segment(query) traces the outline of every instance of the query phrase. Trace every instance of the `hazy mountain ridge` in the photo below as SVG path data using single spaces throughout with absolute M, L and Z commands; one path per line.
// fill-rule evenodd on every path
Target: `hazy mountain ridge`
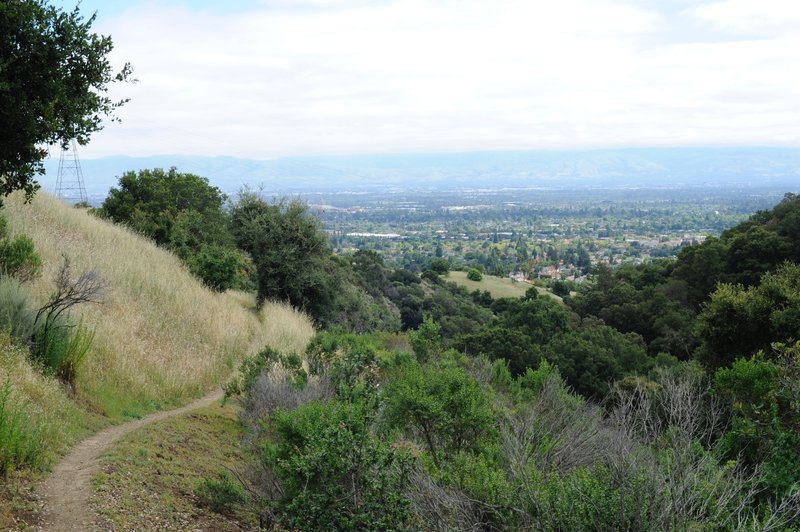
M 480 152 L 462 153 L 292 157 L 267 160 L 181 155 L 163 155 L 148 157 L 115 156 L 81 161 L 88 192 L 92 195 L 104 194 L 124 171 L 147 168 L 176 166 L 180 171 L 195 173 L 209 178 L 210 182 L 227 192 L 234 192 L 244 184 L 255 186 L 262 185 L 269 191 L 288 192 L 340 189 L 370 189 L 380 187 L 422 188 L 521 187 L 556 187 L 689 186 L 795 184 L 800 180 L 800 148 L 642 148 L 575 151 Z M 45 163 L 46 173 L 41 182 L 46 189 L 54 188 L 59 160 L 54 157 Z

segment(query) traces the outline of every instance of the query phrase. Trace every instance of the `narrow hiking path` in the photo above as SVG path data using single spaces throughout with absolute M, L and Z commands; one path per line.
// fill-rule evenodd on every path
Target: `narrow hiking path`
M 40 486 L 40 496 L 44 506 L 41 521 L 37 529 L 42 530 L 54 530 L 75 531 L 95 528 L 96 517 L 92 512 L 89 502 L 91 495 L 91 479 L 100 472 L 100 456 L 124 435 L 155 422 L 208 406 L 221 399 L 223 395 L 222 390 L 217 390 L 191 403 L 176 409 L 154 413 L 143 418 L 108 428 L 81 442 L 53 468 L 52 472 Z

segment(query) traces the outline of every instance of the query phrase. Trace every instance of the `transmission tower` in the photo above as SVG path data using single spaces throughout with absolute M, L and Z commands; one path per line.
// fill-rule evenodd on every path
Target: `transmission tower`
M 62 146 L 55 189 L 55 195 L 65 201 L 73 203 L 88 202 L 88 200 L 77 150 L 77 144 L 74 138 L 71 142 L 71 148 L 65 149 Z

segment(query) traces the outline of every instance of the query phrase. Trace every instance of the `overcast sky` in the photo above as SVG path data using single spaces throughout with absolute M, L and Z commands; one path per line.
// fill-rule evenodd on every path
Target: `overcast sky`
M 80 151 L 84 159 L 119 154 L 138 156 L 161 154 L 227 155 L 259 159 L 295 155 L 651 146 L 800 146 L 800 0 L 264 0 L 123 0 L 83 0 L 80 11 L 99 15 L 93 28 L 114 38 L 114 64 L 132 63 L 138 83 L 116 86 L 112 94 L 132 99 L 119 114 L 123 122 L 110 124 Z M 53 4 L 72 9 L 77 1 L 53 0 Z

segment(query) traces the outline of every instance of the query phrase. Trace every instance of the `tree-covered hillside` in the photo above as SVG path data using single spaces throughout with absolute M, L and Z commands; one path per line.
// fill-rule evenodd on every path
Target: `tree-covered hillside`
M 354 334 L 335 330 L 319 334 L 302 355 L 265 350 L 242 367 L 242 377 L 229 384 L 228 393 L 243 399 L 243 418 L 260 453 L 252 475 L 240 478 L 247 490 L 226 504 L 258 513 L 263 525 L 304 529 L 420 529 L 663 530 L 669 529 L 786 530 L 800 525 L 800 280 L 797 245 L 800 198 L 790 193 L 774 209 L 758 213 L 722 235 L 686 249 L 677 259 L 615 269 L 599 267 L 590 282 L 562 303 L 529 290 L 525 297 L 495 300 L 480 291 L 469 294 L 449 283 L 435 259 L 422 275 L 383 268 L 379 255 L 361 251 L 346 259 L 357 285 L 374 297 L 385 297 L 400 308 L 407 339 L 386 333 Z M 205 493 L 223 493 L 225 482 L 208 479 Z

